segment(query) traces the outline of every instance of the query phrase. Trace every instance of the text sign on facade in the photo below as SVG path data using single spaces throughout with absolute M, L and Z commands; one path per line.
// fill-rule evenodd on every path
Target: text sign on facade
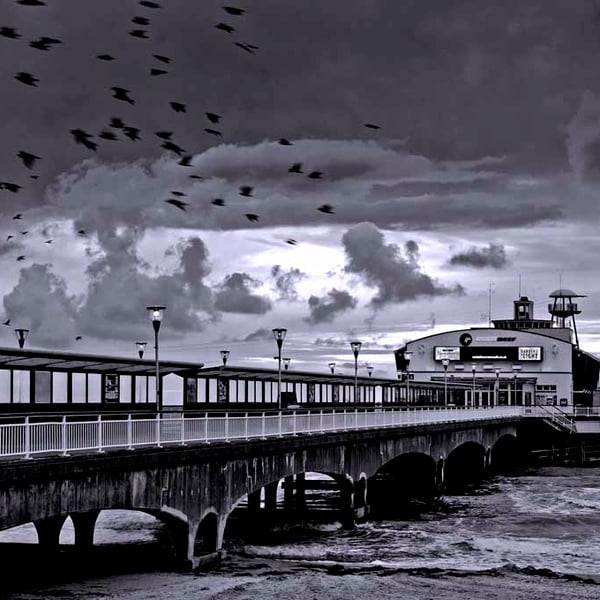
M 438 347 L 436 346 L 434 350 L 435 352 L 434 356 L 436 361 L 439 361 L 445 359 L 457 361 L 460 360 L 460 347 Z
M 538 361 L 542 360 L 541 353 L 541 347 L 518 347 L 518 360 L 523 361 Z

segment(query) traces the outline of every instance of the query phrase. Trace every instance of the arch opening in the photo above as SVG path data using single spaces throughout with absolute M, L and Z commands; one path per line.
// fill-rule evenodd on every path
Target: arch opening
M 201 557 L 216 552 L 218 545 L 218 517 L 216 513 L 211 512 L 206 515 L 199 524 L 194 541 L 194 557 Z
M 476 442 L 465 442 L 457 447 L 449 454 L 445 464 L 445 475 L 444 488 L 447 493 L 454 494 L 458 494 L 465 493 L 484 478 L 486 474 L 486 455 L 485 448 L 480 444 Z
M 520 470 L 525 462 L 525 453 L 517 437 L 513 435 L 508 434 L 499 438 L 493 446 L 490 455 L 490 468 L 493 473 L 498 473 L 507 474 L 514 473 Z

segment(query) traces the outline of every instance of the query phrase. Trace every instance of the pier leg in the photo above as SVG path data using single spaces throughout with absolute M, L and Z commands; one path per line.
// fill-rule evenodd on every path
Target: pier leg
M 445 476 L 445 458 L 441 457 L 436 463 L 435 472 L 435 493 L 438 495 L 442 495 L 444 490 Z
M 61 516 L 50 517 L 34 521 L 34 525 L 36 529 L 40 546 L 47 548 L 58 548 L 60 535 L 63 525 L 66 519 L 66 515 L 59 515 Z
M 284 482 L 284 511 L 292 511 L 294 507 L 294 502 L 293 504 L 294 496 L 294 475 L 285 477 Z
M 261 489 L 255 491 L 248 494 L 248 510 L 254 513 L 259 512 L 260 508 Z
M 306 508 L 306 482 L 304 473 L 296 474 L 295 499 L 295 508 L 299 511 L 304 511 Z
M 275 482 L 268 484 L 264 487 L 265 493 L 265 501 L 264 505 L 266 513 L 272 514 L 276 512 L 277 504 L 277 494 L 278 482 Z
M 89 548 L 93 546 L 94 531 L 96 522 L 100 512 L 99 510 L 82 513 L 71 513 L 70 516 L 74 526 L 75 546 L 79 548 Z

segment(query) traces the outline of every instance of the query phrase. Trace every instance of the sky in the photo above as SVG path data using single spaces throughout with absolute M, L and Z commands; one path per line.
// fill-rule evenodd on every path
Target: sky
M 291 358 L 290 368 L 327 372 L 332 360 L 341 374 L 354 372 L 350 340 L 363 341 L 358 367 L 374 366 L 374 376 L 395 377 L 393 351 L 410 339 L 512 316 L 512 300 L 522 294 L 536 301 L 536 318 L 547 318 L 548 293 L 562 286 L 581 294 L 578 332 L 582 348 L 600 354 L 598 198 L 600 187 L 600 2 L 589 0 L 327 0 L 201 0 L 165 0 L 147 3 L 129 0 L 0 0 L 0 109 L 2 132 L 0 139 L 0 319 L 0 346 L 16 346 L 15 326 L 30 329 L 25 347 L 136 357 L 135 341 L 146 341 L 150 358 L 154 335 L 145 307 L 154 303 L 167 306 L 160 334 L 160 358 L 220 365 L 220 349 L 230 350 L 229 364 L 277 368 L 273 327 L 288 329 L 282 355 Z

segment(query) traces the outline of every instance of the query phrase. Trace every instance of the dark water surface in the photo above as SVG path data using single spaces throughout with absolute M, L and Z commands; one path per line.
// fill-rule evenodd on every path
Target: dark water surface
M 527 470 L 512 476 L 494 476 L 468 495 L 447 496 L 437 505 L 422 507 L 419 517 L 367 522 L 345 530 L 338 523 L 283 526 L 248 541 L 228 540 L 228 556 L 219 571 L 233 577 L 248 575 L 248 570 L 269 563 L 287 564 L 281 575 L 297 570 L 343 574 L 376 572 L 449 573 L 475 579 L 478 574 L 524 573 L 547 579 L 557 578 L 600 582 L 600 468 L 545 467 Z M 41 597 L 59 582 L 67 596 L 71 581 L 79 595 L 93 596 L 94 582 L 86 593 L 86 578 L 102 576 L 106 582 L 128 570 L 135 573 L 142 588 L 146 577 L 151 588 L 154 574 L 161 571 L 166 577 L 165 595 L 152 597 L 168 597 L 168 581 L 176 586 L 180 578 L 190 576 L 177 573 L 164 559 L 169 555 L 168 538 L 163 527 L 151 517 L 126 511 L 107 511 L 101 514 L 95 535 L 96 553 L 95 565 L 81 566 L 72 552 L 63 552 L 63 560 L 48 573 L 35 546 L 22 542 L 36 542 L 32 525 L 0 533 L 0 554 L 5 574 L 14 573 L 14 563 L 33 565 L 28 577 L 15 577 L 12 584 L 5 577 L 4 598 Z M 63 543 L 72 543 L 72 531 L 66 523 L 61 539 Z M 18 596 L 19 591 L 36 589 L 37 596 Z M 116 585 L 110 598 L 122 598 Z M 174 591 L 170 597 L 180 598 Z

